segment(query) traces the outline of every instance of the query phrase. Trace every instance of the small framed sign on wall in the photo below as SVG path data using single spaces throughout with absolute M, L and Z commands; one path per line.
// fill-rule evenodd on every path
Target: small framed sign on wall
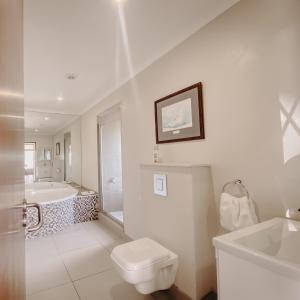
M 176 142 L 200 139 L 205 139 L 204 126 L 203 104 L 202 95 L 202 83 L 198 83 L 155 101 L 155 113 L 156 135 L 156 144 L 165 143 Z

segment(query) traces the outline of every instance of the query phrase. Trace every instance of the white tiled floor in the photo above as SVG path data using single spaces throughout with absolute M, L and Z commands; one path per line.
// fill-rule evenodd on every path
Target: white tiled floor
M 46 238 L 42 238 L 26 241 L 26 270 L 27 292 L 27 300 L 140 300 L 150 300 L 155 299 L 151 296 L 147 296 L 137 293 L 134 287 L 124 282 L 114 270 L 112 266 L 109 254 L 114 246 L 126 242 L 126 237 L 111 230 L 98 221 L 94 221 L 86 223 L 77 224 L 70 227 L 65 231 Z

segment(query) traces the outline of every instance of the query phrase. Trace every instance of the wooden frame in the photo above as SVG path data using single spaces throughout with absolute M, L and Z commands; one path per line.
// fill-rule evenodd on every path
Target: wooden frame
M 202 82 L 198 83 L 176 92 L 162 98 L 154 102 L 155 110 L 156 144 L 176 142 L 196 140 L 205 138 L 203 105 L 202 92 Z M 191 121 L 190 123 L 185 122 L 176 125 L 179 127 L 165 127 L 166 121 L 170 116 L 174 110 L 176 110 L 175 106 L 177 106 L 177 112 L 180 106 L 180 116 L 178 112 L 170 124 L 180 117 L 184 117 Z

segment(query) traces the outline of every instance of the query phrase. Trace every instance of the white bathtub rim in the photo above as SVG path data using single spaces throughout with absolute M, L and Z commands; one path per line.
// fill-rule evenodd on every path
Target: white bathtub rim
M 62 182 L 56 182 L 52 181 L 54 182 L 37 182 L 29 183 L 25 184 L 25 190 L 35 190 L 33 189 L 40 190 L 59 189 L 60 189 L 64 188 L 69 187 L 71 186 L 67 184 Z
M 77 196 L 78 194 L 78 190 L 69 186 L 68 186 L 63 189 L 62 188 L 54 189 L 37 190 L 35 191 L 31 189 L 29 190 L 25 190 L 25 197 L 28 203 L 49 204 L 67 200 L 67 199 L 71 199 Z
M 74 198 L 78 195 L 78 190 L 69 185 L 65 183 L 59 182 L 35 182 L 27 185 L 27 190 L 25 184 L 25 197 L 28 203 L 37 203 L 43 205 L 51 204 L 63 201 Z
M 36 203 L 42 205 L 52 204 L 56 203 L 61 202 L 75 198 L 78 194 L 78 192 L 77 191 L 76 193 L 69 195 L 65 197 L 53 200 L 39 201 L 33 200 L 35 199 L 26 198 L 28 204 L 29 203 Z

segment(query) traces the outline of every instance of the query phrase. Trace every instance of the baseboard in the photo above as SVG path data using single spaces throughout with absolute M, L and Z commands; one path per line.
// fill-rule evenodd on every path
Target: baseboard
M 106 226 L 110 228 L 114 231 L 122 235 L 124 235 L 124 227 L 110 218 L 110 217 L 105 214 L 101 212 L 99 212 L 98 218 L 99 216 L 99 221 L 106 225 Z
M 173 285 L 169 290 L 170 295 L 174 298 L 171 299 L 178 300 L 176 299 L 181 300 L 192 300 L 192 298 L 191 297 L 187 295 L 183 292 L 175 285 Z

